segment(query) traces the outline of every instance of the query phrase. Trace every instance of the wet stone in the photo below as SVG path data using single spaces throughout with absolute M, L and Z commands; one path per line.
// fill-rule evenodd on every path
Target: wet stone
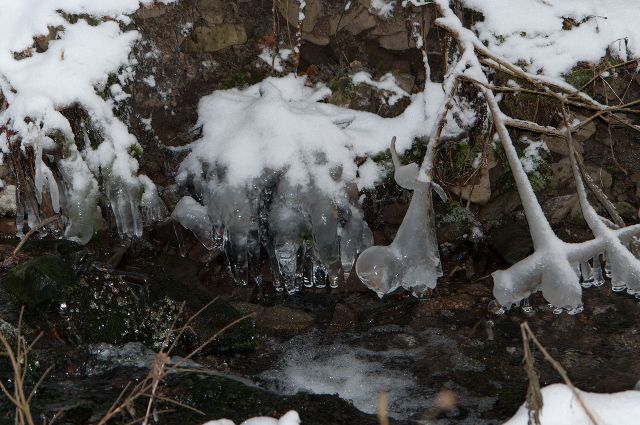
M 0 281 L 0 285 L 17 300 L 17 302 L 35 310 L 48 311 L 52 306 L 60 304 L 64 299 L 66 294 L 77 282 L 77 278 L 71 266 L 57 256 L 45 255 L 28 261 L 10 270 Z
M 492 228 L 488 240 L 489 244 L 502 258 L 506 262 L 510 265 L 514 264 L 528 256 L 533 250 L 533 243 L 531 239 L 527 225 L 510 219 L 497 225 Z

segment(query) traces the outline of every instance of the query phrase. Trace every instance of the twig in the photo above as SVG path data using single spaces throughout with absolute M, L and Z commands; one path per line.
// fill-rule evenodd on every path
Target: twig
M 536 337 L 529 326 L 527 322 L 521 323 L 521 329 L 523 333 L 523 338 L 526 334 L 527 339 L 533 342 L 543 355 L 544 357 L 559 374 L 565 383 L 572 391 L 581 406 L 589 418 L 593 425 L 600 425 L 599 421 L 597 421 L 594 414 L 584 401 L 580 393 L 570 379 L 566 371 L 559 362 L 554 359 Z
M 23 237 L 20 242 L 11 254 L 15 257 L 23 246 L 34 233 L 43 227 L 52 222 L 56 221 L 61 217 L 57 216 L 53 216 L 46 218 L 48 219 L 43 220 L 37 224 L 26 233 Z

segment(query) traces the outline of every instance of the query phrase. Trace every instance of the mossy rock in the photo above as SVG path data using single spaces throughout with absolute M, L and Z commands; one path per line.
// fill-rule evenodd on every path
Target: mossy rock
M 71 266 L 58 256 L 46 255 L 34 258 L 10 270 L 0 281 L 0 285 L 20 303 L 34 310 L 50 310 L 53 305 L 60 304 L 65 298 L 68 291 L 77 284 L 78 280 Z
M 177 279 L 166 275 L 152 282 L 150 289 L 150 299 L 153 301 L 162 296 L 168 297 L 177 302 L 185 304 L 187 314 L 192 315 L 207 305 L 213 298 L 203 291 L 186 284 Z M 239 319 L 244 315 L 225 300 L 218 298 L 199 314 L 191 325 L 200 343 L 206 341 L 226 326 Z M 214 342 L 207 347 L 203 352 L 229 353 L 253 350 L 256 346 L 255 323 L 250 317 L 232 326 L 217 337 Z
M 461 239 L 469 240 L 475 243 L 479 243 L 484 238 L 481 224 L 469 209 L 462 207 L 454 207 L 438 220 L 437 231 L 438 242 L 443 243 L 447 242 L 451 243 Z

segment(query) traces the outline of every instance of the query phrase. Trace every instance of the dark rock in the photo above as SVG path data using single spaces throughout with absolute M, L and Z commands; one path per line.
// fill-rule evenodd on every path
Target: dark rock
M 51 306 L 63 302 L 69 289 L 76 285 L 78 280 L 71 266 L 57 256 L 45 255 L 28 261 L 10 270 L 0 281 L 1 286 L 19 302 L 31 309 L 49 310 Z
M 511 265 L 523 259 L 533 252 L 533 243 L 530 236 L 529 230 L 526 224 L 517 222 L 513 220 L 506 220 L 493 227 L 489 235 L 489 244 L 500 256 L 504 261 Z
M 635 221 L 638 216 L 638 209 L 636 208 L 628 202 L 624 201 L 614 202 L 614 206 L 619 214 L 624 220 L 629 221 Z
M 175 395 L 178 401 L 196 406 L 207 414 L 209 419 L 226 418 L 238 423 L 255 416 L 268 416 L 278 418 L 290 410 L 295 410 L 299 413 L 302 423 L 306 425 L 321 425 L 337 424 L 368 425 L 377 423 L 375 416 L 365 414 L 356 409 L 352 404 L 341 399 L 336 395 L 316 395 L 302 392 L 292 396 L 280 396 L 244 382 L 223 376 L 209 375 L 181 374 L 170 376 L 167 380 L 166 393 Z M 171 424 L 178 423 L 198 423 L 203 421 L 203 416 L 190 411 L 182 410 L 176 414 L 163 415 L 163 423 Z M 391 423 L 399 423 L 392 420 Z

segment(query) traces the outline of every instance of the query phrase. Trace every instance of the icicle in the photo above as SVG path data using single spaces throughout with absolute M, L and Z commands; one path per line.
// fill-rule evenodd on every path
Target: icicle
M 207 249 L 212 249 L 215 247 L 213 227 L 206 208 L 191 197 L 185 195 L 177 204 L 172 214 L 172 218 L 181 224 L 185 228 L 191 231 Z
M 580 264 L 580 268 L 582 277 L 581 284 L 583 288 L 590 288 L 594 283 L 595 279 L 593 273 L 593 269 L 588 261 L 584 261 Z
M 442 274 L 436 236 L 430 184 L 417 180 L 418 168 L 417 163 L 401 167 L 392 141 L 391 151 L 396 170 L 394 175 L 398 184 L 405 188 L 414 190 L 408 210 L 392 243 L 388 247 L 373 246 L 365 250 L 359 257 L 356 263 L 356 271 L 361 280 L 381 297 L 401 286 L 419 296 L 437 285 L 437 280 Z
M 593 285 L 597 287 L 602 286 L 605 282 L 602 269 L 601 262 L 601 255 L 597 255 L 592 259 L 593 267 L 592 271 L 593 275 Z
M 524 312 L 528 314 L 533 312 L 533 308 L 531 304 L 531 296 L 527 297 L 525 297 L 522 301 L 522 305 L 521 307 L 523 311 Z

